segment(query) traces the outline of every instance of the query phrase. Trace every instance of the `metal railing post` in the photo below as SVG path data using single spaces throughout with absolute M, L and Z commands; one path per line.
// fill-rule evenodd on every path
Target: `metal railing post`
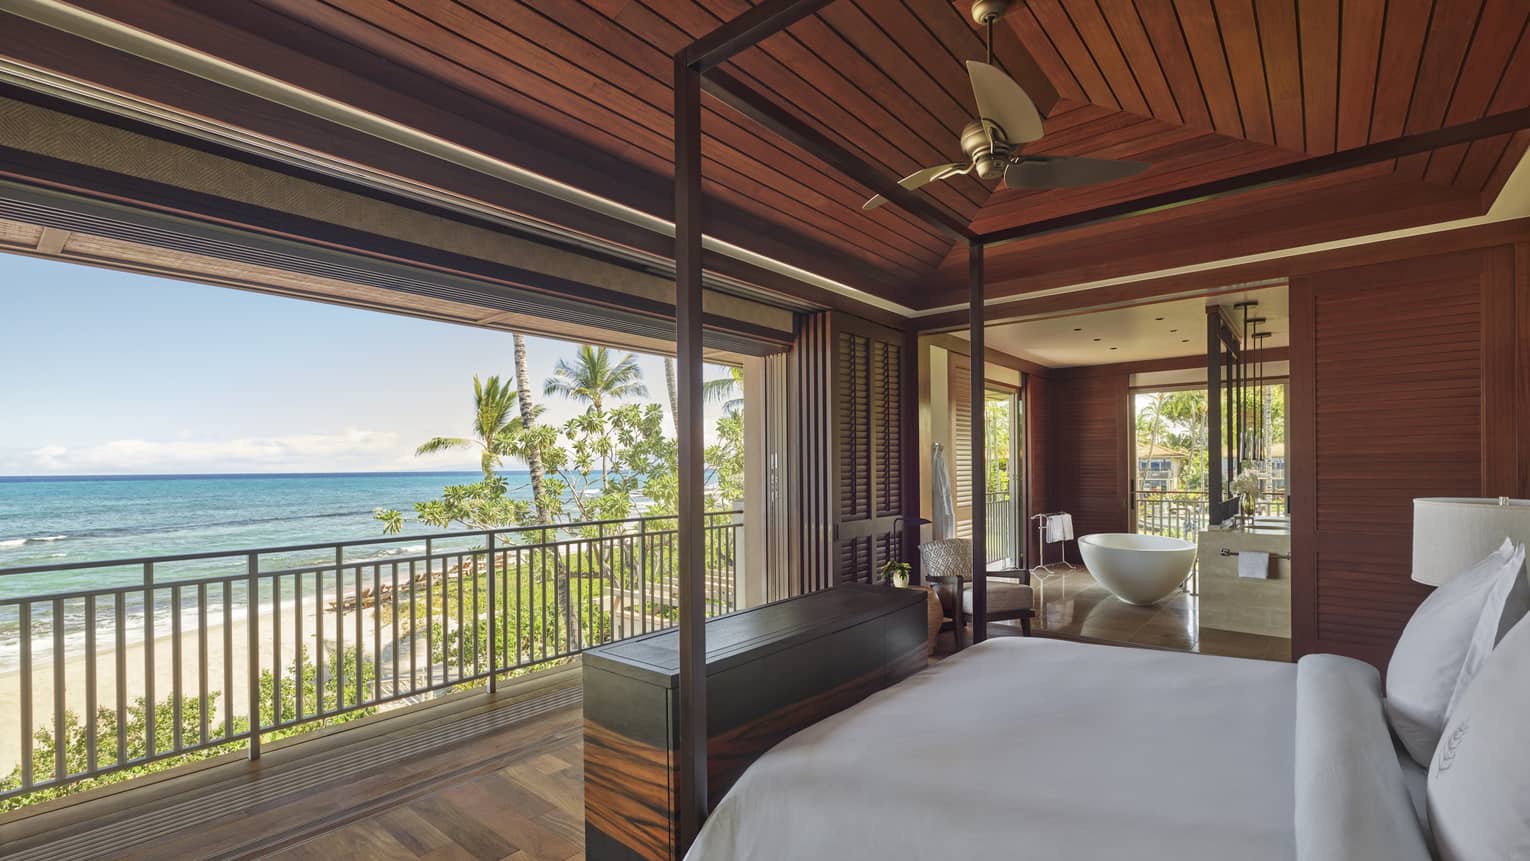
M 500 671 L 576 654 L 592 644 L 622 639 L 671 625 L 676 534 L 671 517 L 641 517 L 424 536 L 425 556 L 388 561 L 389 565 L 409 564 L 408 590 L 401 589 L 395 570 L 391 589 L 383 586 L 378 558 L 357 561 L 354 584 L 344 584 L 347 550 L 401 540 L 380 539 L 0 568 L 0 581 L 11 575 L 137 567 L 138 577 L 112 589 L 89 588 L 12 597 L 20 626 L 18 702 L 9 718 L 21 737 L 20 786 L 0 789 L 0 800 L 34 791 L 38 783 L 61 784 L 238 742 L 237 626 L 233 612 L 241 579 L 246 587 L 247 757 L 261 758 L 263 734 L 469 682 L 461 667 L 465 652 L 458 655 L 459 672 L 435 674 L 429 627 L 421 640 L 418 612 L 448 627 L 448 556 L 457 560 L 457 635 L 466 637 L 465 601 L 470 597 L 480 647 L 489 649 L 486 688 L 496 694 Z M 82 730 L 84 769 L 71 774 L 68 760 L 60 773 L 59 751 L 39 769 L 32 756 L 36 705 L 33 688 L 34 666 L 31 632 L 37 606 L 50 615 L 53 654 L 64 655 L 64 608 L 84 604 L 86 711 L 111 709 L 98 700 L 99 619 L 102 596 L 113 602 L 115 757 L 109 766 L 100 760 L 113 739 L 97 736 L 92 725 Z M 743 578 L 742 511 L 705 514 L 707 615 L 736 608 Z M 382 691 L 382 623 L 373 616 L 371 697 L 364 696 L 362 608 L 368 605 L 361 570 L 371 563 L 374 606 L 394 601 L 393 636 L 393 688 L 386 697 Z M 143 752 L 130 758 L 128 666 L 142 662 Z M 213 685 L 209 611 L 215 588 L 222 600 L 222 685 Z M 216 559 L 231 569 L 158 582 L 160 566 Z M 142 649 L 135 658 L 128 653 L 128 600 L 142 594 Z M 465 596 L 466 559 L 487 553 L 488 588 Z M 57 735 L 68 703 L 61 664 L 53 666 L 52 726 Z M 408 620 L 411 682 L 407 691 L 399 689 L 399 624 Z M 279 559 L 298 551 L 334 551 L 332 563 L 307 562 L 289 570 L 262 557 Z M 196 729 L 182 733 L 186 704 L 181 690 L 187 675 L 193 676 L 199 710 Z M 585 558 L 607 570 L 588 572 L 595 581 L 564 568 L 567 605 L 559 609 L 559 568 Z M 487 539 L 475 550 L 445 551 L 435 585 L 437 548 L 441 540 Z M 583 613 L 595 610 L 610 593 L 612 618 L 591 631 L 583 624 Z M 267 725 L 262 671 L 265 653 L 272 654 L 272 721 Z M 346 611 L 355 612 L 356 667 L 346 666 Z M 293 579 L 292 622 L 283 623 L 282 578 Z M 165 655 L 155 635 L 166 613 L 175 655 Z M 271 621 L 262 621 L 261 580 L 272 577 Z M 336 649 L 332 662 L 325 653 L 325 617 L 333 618 Z M 210 700 L 215 692 L 221 705 L 221 735 L 213 732 Z M 169 689 L 158 672 L 158 657 L 174 658 Z M 196 609 L 182 618 L 181 598 L 189 588 L 196 591 Z M 291 683 L 282 680 L 285 649 L 295 653 Z M 417 663 L 422 650 L 430 666 L 426 684 L 420 685 Z M 480 651 L 474 655 L 471 679 L 485 678 Z M 595 536 L 558 540 L 564 531 L 594 530 Z M 333 606 L 327 607 L 325 578 L 333 569 Z M 305 692 L 307 666 L 318 684 L 313 694 Z M 523 657 L 520 638 L 541 639 L 541 654 L 533 641 Z M 323 693 L 332 684 L 338 689 L 335 701 L 329 703 Z M 431 599 L 438 584 L 441 610 L 435 614 Z M 167 591 L 166 608 L 156 606 L 159 589 Z M 167 737 L 159 739 L 155 727 L 165 718 Z M 345 697 L 346 682 L 354 678 L 354 697 Z M 284 708 L 290 696 L 297 706 L 290 718 Z M 525 572 L 527 554 L 537 563 Z M 512 536 L 509 545 L 500 539 L 500 531 Z M 304 590 L 304 578 L 312 578 L 311 591 Z M 479 609 L 486 593 L 488 610 Z M 183 638 L 194 644 L 183 650 Z
M 259 568 L 258 554 L 252 552 L 247 555 L 247 567 L 248 593 L 247 598 L 248 666 L 249 726 L 248 758 L 252 761 L 260 758 L 260 694 L 259 661 L 260 645 L 259 632 L 258 577 Z
M 496 534 L 491 531 L 488 536 L 487 544 L 488 552 L 488 615 L 489 633 L 488 638 L 489 660 L 489 671 L 488 687 L 491 694 L 497 692 L 497 684 L 498 650 L 496 642 L 497 633 L 496 570 L 495 556 L 496 544 Z
M 154 645 L 156 639 L 154 605 L 154 562 L 148 561 L 143 564 L 144 613 L 144 663 L 145 667 L 144 692 L 146 737 L 145 742 L 146 758 L 154 758 L 157 749 L 155 706 L 155 678 L 157 670 Z

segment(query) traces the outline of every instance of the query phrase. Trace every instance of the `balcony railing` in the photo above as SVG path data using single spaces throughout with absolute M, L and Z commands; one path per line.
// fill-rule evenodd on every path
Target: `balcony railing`
M 1136 531 L 1140 533 L 1180 538 L 1195 542 L 1199 533 L 1207 528 L 1209 517 L 1209 507 L 1207 493 L 1200 491 L 1169 491 L 1147 490 L 1135 494 L 1136 512 Z M 1284 494 L 1266 493 L 1256 499 L 1256 516 L 1280 516 L 1286 514 L 1286 498 Z
M 258 757 L 262 737 L 286 735 L 309 723 L 354 717 L 391 702 L 407 701 L 464 684 L 483 683 L 578 653 L 592 646 L 672 626 L 678 618 L 677 533 L 673 516 L 414 536 L 257 549 L 0 569 L 0 722 L 9 738 L 0 741 L 0 800 L 205 750 L 247 749 Z M 706 515 L 706 608 L 709 616 L 735 610 L 741 512 Z
M 987 560 L 990 565 L 1001 564 L 1017 566 L 1021 565 L 1019 536 L 1020 530 L 1018 514 L 1015 508 L 1016 502 L 1008 491 L 1000 493 L 986 493 L 986 526 Z

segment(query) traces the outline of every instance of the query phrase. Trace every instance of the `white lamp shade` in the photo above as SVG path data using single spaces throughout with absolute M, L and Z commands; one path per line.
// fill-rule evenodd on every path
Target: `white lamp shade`
M 1421 583 L 1438 586 L 1490 555 L 1508 538 L 1515 543 L 1530 543 L 1530 500 L 1459 498 L 1418 498 L 1414 501 L 1412 579 Z

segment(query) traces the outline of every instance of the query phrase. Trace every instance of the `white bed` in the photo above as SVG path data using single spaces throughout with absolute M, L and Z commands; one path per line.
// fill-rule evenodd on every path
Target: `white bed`
M 972 648 L 786 740 L 753 764 L 713 812 L 687 859 L 981 858 L 996 857 L 1231 859 L 1429 859 L 1429 854 L 1384 720 L 1377 673 L 1364 663 L 1317 655 L 1294 665 L 1025 638 L 999 638 Z

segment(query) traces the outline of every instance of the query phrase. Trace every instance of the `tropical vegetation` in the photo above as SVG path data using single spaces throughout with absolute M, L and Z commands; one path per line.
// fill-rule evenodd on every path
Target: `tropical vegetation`
M 375 707 L 354 708 L 354 681 L 359 679 L 362 688 L 371 688 L 374 668 L 370 660 L 359 660 L 356 648 L 349 648 L 341 656 L 328 649 L 322 668 L 304 659 L 300 672 L 296 661 L 284 670 L 278 703 L 275 677 L 268 669 L 259 678 L 261 723 L 266 726 L 297 721 L 295 679 L 302 678 L 306 714 L 352 708 L 260 735 L 263 743 L 301 734 L 317 728 L 346 723 L 376 713 Z M 218 715 L 219 693 L 211 692 L 207 700 L 208 747 L 148 760 L 150 711 L 143 696 L 127 704 L 123 736 L 125 757 L 119 762 L 134 764 L 75 781 L 0 800 L 0 813 L 244 749 L 246 740 L 218 742 L 224 738 L 241 736 L 249 730 L 248 716 L 232 716 L 226 721 Z M 86 720 L 72 710 L 64 713 L 62 739 L 50 729 L 39 729 L 32 735 L 32 774 L 54 775 L 59 747 L 63 748 L 65 774 L 81 774 L 90 767 L 90 735 Z M 203 716 L 198 696 L 182 697 L 178 705 L 173 695 L 157 701 L 152 711 L 154 751 L 174 751 L 176 739 L 200 739 Z M 99 708 L 94 717 L 94 738 L 98 740 L 95 767 L 103 770 L 117 766 L 118 715 L 113 708 Z M 21 765 L 0 781 L 0 792 L 14 791 L 23 785 Z
M 651 402 L 635 355 L 582 344 L 571 359 L 560 359 L 542 386 L 543 397 L 562 397 L 586 408 L 557 426 L 541 423 L 542 407 L 532 403 L 522 345 L 517 348 L 515 381 L 493 376 L 474 380 L 471 434 L 459 437 L 435 437 L 422 444 L 417 453 L 473 448 L 482 453 L 483 477 L 474 483 L 446 487 L 439 498 L 414 503 L 414 519 L 428 526 L 504 530 L 498 537 L 495 569 L 503 579 L 497 643 L 513 643 L 512 665 L 568 653 L 603 639 L 615 626 L 613 597 L 664 593 L 672 549 L 678 500 L 678 448 L 659 403 Z M 706 448 L 712 510 L 729 508 L 744 495 L 742 375 L 734 368 L 726 377 L 706 382 L 707 401 L 724 405 L 712 445 Z M 430 630 L 433 658 L 451 663 L 483 654 L 488 644 L 488 622 L 481 618 L 466 631 Z M 507 458 L 527 463 L 533 498 L 525 501 L 499 469 Z M 466 596 L 441 595 L 442 602 L 479 600 L 473 606 L 487 606 L 487 580 L 475 570 L 457 574 L 472 577 Z M 709 531 L 708 559 L 731 567 L 731 541 Z M 407 517 L 395 508 L 375 512 L 386 534 L 402 532 Z M 640 615 L 664 617 L 673 609 L 661 604 L 628 608 Z M 666 387 L 673 411 L 678 405 L 671 361 L 666 361 Z M 405 605 L 384 607 L 381 612 L 409 620 Z M 633 517 L 660 518 L 634 527 Z
M 1139 488 L 1145 484 L 1146 453 L 1170 450 L 1186 454 L 1187 459 L 1180 473 L 1178 490 L 1205 491 L 1208 482 L 1207 455 L 1209 445 L 1207 396 L 1204 388 L 1174 391 L 1160 391 L 1136 395 L 1136 432 Z M 1250 390 L 1244 407 L 1251 412 L 1262 409 L 1268 420 L 1268 438 L 1278 444 L 1285 440 L 1286 407 L 1284 386 L 1264 386 L 1262 393 Z

